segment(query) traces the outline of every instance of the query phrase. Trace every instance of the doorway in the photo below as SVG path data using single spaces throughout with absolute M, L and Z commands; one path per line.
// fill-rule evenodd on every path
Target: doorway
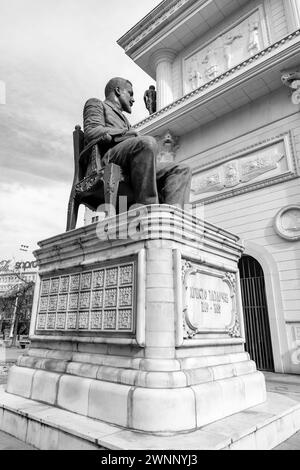
M 246 350 L 250 356 L 256 363 L 258 370 L 274 372 L 274 363 L 270 328 L 265 284 L 264 273 L 262 268 L 257 260 L 250 256 L 243 256 L 240 261 L 239 267 L 241 282 L 241 288 L 244 317 L 246 340 Z

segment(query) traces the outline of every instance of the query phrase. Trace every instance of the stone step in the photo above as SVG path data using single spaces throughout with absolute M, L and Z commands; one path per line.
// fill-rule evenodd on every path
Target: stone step
M 284 396 L 270 393 L 265 403 L 233 415 L 188 434 L 156 435 L 131 431 L 54 407 L 6 393 L 3 388 L 0 388 L 0 429 L 39 449 L 78 450 L 98 449 L 121 450 L 269 450 L 274 448 L 296 433 L 300 428 L 300 404 Z

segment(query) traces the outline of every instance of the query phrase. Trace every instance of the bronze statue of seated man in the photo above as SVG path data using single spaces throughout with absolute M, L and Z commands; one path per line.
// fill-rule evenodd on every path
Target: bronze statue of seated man
M 156 159 L 158 151 L 158 146 L 155 138 L 141 135 L 133 129 L 123 112 L 130 113 L 134 102 L 132 84 L 128 80 L 118 77 L 110 80 L 105 87 L 105 101 L 103 102 L 96 98 L 91 98 L 86 102 L 83 115 L 84 123 L 84 148 L 81 155 L 88 157 L 89 161 L 87 170 L 88 174 L 92 156 L 92 149 L 97 145 L 100 152 L 102 164 L 113 163 L 119 166 L 127 176 L 132 189 L 135 203 L 147 205 L 154 204 L 164 204 L 175 205 L 182 208 L 189 201 L 191 178 L 191 169 L 186 165 L 171 163 L 157 163 Z

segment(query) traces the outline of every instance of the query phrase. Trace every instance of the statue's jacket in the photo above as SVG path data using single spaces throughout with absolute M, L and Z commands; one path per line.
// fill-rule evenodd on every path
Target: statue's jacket
M 119 108 L 115 104 L 110 101 L 106 100 L 103 102 L 96 98 L 91 98 L 85 104 L 83 113 L 84 133 L 85 145 L 81 155 L 87 156 L 97 143 L 102 157 L 110 148 L 117 144 L 113 140 L 109 142 L 105 137 L 108 135 L 112 137 L 125 135 L 131 127 L 130 123 Z

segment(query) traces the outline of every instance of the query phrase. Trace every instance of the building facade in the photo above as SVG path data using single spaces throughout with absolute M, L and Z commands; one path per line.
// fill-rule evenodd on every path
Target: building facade
M 37 276 L 37 263 L 34 261 L 21 261 L 15 262 L 11 260 L 2 260 L 0 263 L 0 296 L 7 294 L 10 291 L 16 289 L 20 284 L 20 286 L 27 282 L 27 283 L 31 282 L 35 283 Z
M 282 373 L 300 373 L 300 115 L 300 0 L 165 0 L 118 41 L 128 56 L 157 82 L 158 111 L 135 126 L 142 134 L 156 136 L 162 146 L 171 139 L 175 144 L 162 153 L 161 157 L 189 164 L 193 170 L 191 201 L 197 205 L 204 205 L 205 220 L 241 236 L 245 246 L 245 253 L 240 264 L 240 269 L 247 341 L 247 349 L 262 370 L 271 370 Z
M 24 261 L 2 260 L 0 263 L 0 333 L 7 337 L 12 329 L 12 321 L 15 325 L 16 333 L 24 334 L 28 334 L 30 322 L 33 298 L 34 288 L 37 278 L 37 265 L 36 261 Z M 16 322 L 16 316 L 18 317 Z

